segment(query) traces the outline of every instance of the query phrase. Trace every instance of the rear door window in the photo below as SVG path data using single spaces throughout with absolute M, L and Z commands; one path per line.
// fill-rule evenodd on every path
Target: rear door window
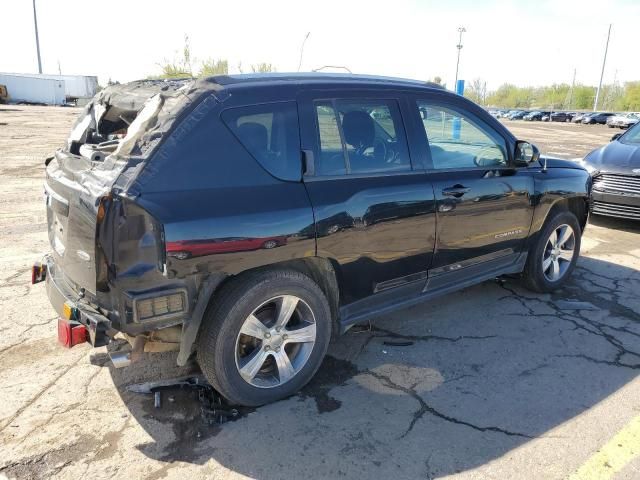
M 315 102 L 315 110 L 320 150 L 320 157 L 317 173 L 323 175 L 365 174 L 401 172 L 411 170 L 411 164 L 399 107 L 395 100 L 339 100 L 324 100 Z
M 300 181 L 302 171 L 298 119 L 296 102 L 273 103 L 238 107 L 225 110 L 222 114 L 223 121 L 253 157 L 272 175 L 283 180 Z

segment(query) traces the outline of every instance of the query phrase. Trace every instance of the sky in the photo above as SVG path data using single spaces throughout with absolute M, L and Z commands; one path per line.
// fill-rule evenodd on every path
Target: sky
M 246 73 L 252 63 L 272 63 L 279 72 L 297 72 L 303 38 L 310 32 L 304 48 L 301 71 L 309 71 L 327 65 L 345 66 L 354 73 L 373 74 L 428 80 L 438 75 L 450 86 L 454 84 L 459 26 L 465 26 L 458 77 L 469 81 L 478 78 L 486 80 L 490 91 L 507 82 L 521 86 L 535 86 L 556 83 L 571 83 L 574 69 L 577 83 L 597 86 L 609 23 L 613 24 L 604 82 L 640 80 L 640 64 L 637 60 L 637 32 L 640 9 L 640 0 L 437 0 L 352 1 L 348 0 L 247 1 L 153 0 L 37 0 L 39 36 L 44 73 L 58 73 L 58 61 L 63 74 L 97 75 L 102 85 L 109 79 L 125 82 L 160 73 L 158 63 L 175 58 L 189 35 L 192 55 L 198 60 L 224 58 L 229 60 L 230 73 L 237 73 L 240 61 Z M 0 72 L 38 72 L 31 0 L 3 0 L 0 33 Z

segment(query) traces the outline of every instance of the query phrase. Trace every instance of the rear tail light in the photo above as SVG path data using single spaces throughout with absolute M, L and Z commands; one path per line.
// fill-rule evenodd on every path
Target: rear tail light
M 65 347 L 69 348 L 87 341 L 87 331 L 85 326 L 76 321 L 71 321 L 60 318 L 58 321 L 58 342 Z
M 31 275 L 31 283 L 34 284 L 44 281 L 46 277 L 47 270 L 46 266 L 38 262 L 32 266 Z

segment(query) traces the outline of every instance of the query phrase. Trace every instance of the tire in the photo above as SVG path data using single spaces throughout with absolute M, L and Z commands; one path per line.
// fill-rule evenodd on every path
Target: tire
M 576 216 L 568 211 L 562 211 L 547 220 L 538 235 L 535 244 L 531 246 L 524 272 L 524 281 L 527 288 L 540 293 L 548 293 L 562 287 L 575 267 L 580 250 L 581 240 L 581 230 Z M 558 230 L 562 226 L 568 226 L 573 232 L 573 244 L 569 241 L 565 242 L 564 246 L 557 249 L 550 248 L 551 237 L 552 233 Z M 555 278 L 555 263 L 561 276 Z M 570 262 L 567 258 L 569 247 L 572 252 Z M 545 264 L 549 265 L 546 269 Z
M 285 270 L 272 270 L 247 274 L 231 281 L 216 297 L 213 306 L 206 312 L 197 345 L 197 360 L 206 378 L 219 393 L 232 404 L 247 406 L 259 406 L 285 398 L 297 392 L 311 379 L 318 369 L 328 348 L 332 329 L 332 318 L 328 301 L 318 285 L 305 275 L 295 271 Z M 275 323 L 279 312 L 286 311 L 284 298 L 290 302 L 292 298 L 297 299 L 289 321 L 276 333 Z M 312 324 L 316 341 L 296 342 L 286 337 L 293 337 L 295 332 L 310 332 Z M 251 328 L 250 316 L 257 318 L 260 326 L 248 336 L 241 332 Z M 261 365 L 261 369 L 251 377 L 251 365 Z M 292 329 L 292 324 L 302 325 L 300 330 Z M 284 363 L 283 357 L 290 359 Z

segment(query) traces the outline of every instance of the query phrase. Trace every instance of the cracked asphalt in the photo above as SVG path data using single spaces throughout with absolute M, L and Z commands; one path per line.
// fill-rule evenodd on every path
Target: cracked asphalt
M 85 345 L 66 350 L 56 343 L 56 320 L 42 285 L 30 286 L 29 266 L 47 250 L 46 219 L 42 197 L 43 159 L 64 141 L 77 109 L 48 107 L 0 106 L 0 381 L 0 478 L 261 478 L 423 478 L 489 479 L 640 478 L 640 435 L 628 425 L 636 425 L 640 407 L 640 224 L 593 217 L 583 240 L 582 255 L 571 281 L 562 291 L 544 296 L 525 290 L 516 279 L 506 278 L 482 284 L 356 328 L 336 341 L 314 381 L 292 398 L 245 413 L 236 421 L 210 426 L 200 413 L 200 405 L 190 391 L 164 391 L 162 408 L 154 409 L 152 397 L 129 393 L 125 387 L 133 382 L 176 376 L 192 370 L 175 368 L 172 354 L 155 354 L 151 360 L 117 372 L 109 365 L 104 348 L 93 350 Z M 574 158 L 607 141 L 613 132 L 605 127 L 507 123 L 520 138 L 531 140 L 553 155 Z

